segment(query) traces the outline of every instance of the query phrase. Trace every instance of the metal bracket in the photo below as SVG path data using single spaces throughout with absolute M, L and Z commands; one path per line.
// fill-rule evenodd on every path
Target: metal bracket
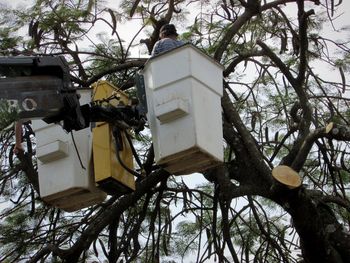
M 138 110 L 141 115 L 145 115 L 148 112 L 146 95 L 145 88 L 144 77 L 142 74 L 138 73 L 136 73 L 135 79 L 135 83 L 137 91 L 137 96 L 139 100 Z

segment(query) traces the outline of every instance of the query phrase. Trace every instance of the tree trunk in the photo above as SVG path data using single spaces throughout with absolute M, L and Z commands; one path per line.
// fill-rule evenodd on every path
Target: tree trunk
M 288 195 L 280 196 L 278 201 L 290 214 L 292 218 L 294 226 L 300 238 L 300 243 L 304 261 L 308 263 L 319 263 L 323 262 L 328 263 L 343 263 L 350 262 L 350 234 L 345 232 L 345 230 L 342 225 L 338 222 L 331 208 L 326 203 L 322 201 L 322 195 L 315 191 L 310 191 L 300 188 L 299 190 L 293 191 L 289 191 Z

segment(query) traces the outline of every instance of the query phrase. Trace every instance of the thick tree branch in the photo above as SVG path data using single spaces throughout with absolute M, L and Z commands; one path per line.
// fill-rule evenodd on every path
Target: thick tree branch
M 234 125 L 241 137 L 246 149 L 249 149 L 249 154 L 251 157 L 251 161 L 256 168 L 261 174 L 259 174 L 268 180 L 271 178 L 271 173 L 269 167 L 265 163 L 262 155 L 258 148 L 256 143 L 244 124 L 241 119 L 238 113 L 234 107 L 226 91 L 224 91 L 224 95 L 222 99 L 222 106 L 224 110 L 225 115 L 230 123 Z
M 274 200 L 276 201 L 286 208 L 293 218 L 293 223 L 300 237 L 301 247 L 304 257 L 310 262 L 318 262 L 343 263 L 347 262 L 350 257 L 350 251 L 348 247 L 350 240 L 350 235 L 346 233 L 329 206 L 322 201 L 322 194 L 317 193 L 302 188 L 297 191 L 284 192 L 280 198 Z M 309 224 L 311 220 L 313 224 Z
M 287 67 L 285 63 L 261 40 L 257 40 L 257 44 L 262 48 L 264 52 L 271 60 L 281 71 L 286 78 L 293 87 L 295 89 L 296 86 L 297 88 L 297 84 L 296 80 L 290 71 Z
M 175 0 L 169 0 L 169 5 L 168 10 L 165 16 L 164 17 L 165 20 L 169 23 L 172 17 L 175 10 Z
M 253 52 L 246 54 L 238 54 L 233 60 L 225 69 L 223 73 L 224 78 L 225 77 L 228 77 L 230 73 L 232 73 L 235 69 L 236 66 L 241 62 L 251 57 L 255 57 L 262 56 L 265 54 L 264 51 L 253 51 Z
M 275 0 L 277 1 L 270 2 L 263 5 L 262 4 L 261 10 L 263 11 L 268 10 L 275 7 L 280 5 L 284 5 L 288 3 L 293 3 L 297 1 L 298 0 Z M 305 2 L 312 2 L 316 4 L 317 5 L 319 5 L 319 0 L 305 0 Z
M 228 246 L 228 248 L 231 254 L 234 263 L 238 263 L 240 262 L 237 254 L 232 241 L 231 239 L 230 230 L 229 219 L 228 212 L 230 205 L 231 202 L 226 202 L 226 200 L 222 200 L 219 195 L 219 202 L 222 213 L 222 223 L 223 234 L 224 240 Z
M 83 87 L 88 87 L 105 76 L 111 74 L 128 69 L 133 68 L 139 68 L 143 66 L 146 63 L 147 59 L 136 59 L 138 60 L 134 60 L 126 62 L 122 64 L 119 64 L 103 71 L 91 77 L 85 81 L 80 79 L 73 76 L 71 76 L 72 81 L 78 84 Z
M 290 165 L 296 157 L 298 152 L 309 132 L 309 128 L 311 124 L 311 109 L 308 101 L 306 92 L 304 88 L 304 83 L 300 83 L 292 74 L 286 66 L 282 61 L 266 44 L 259 40 L 258 39 L 257 43 L 266 53 L 269 58 L 270 58 L 286 77 L 294 89 L 298 96 L 301 108 L 303 112 L 303 117 L 299 124 L 299 129 L 300 131 L 297 139 L 294 144 L 291 152 L 283 159 L 282 163 Z
M 220 198 L 228 202 L 234 198 L 241 197 L 248 195 L 258 195 L 268 197 L 269 195 L 267 190 L 272 184 L 265 187 L 266 183 L 261 184 L 259 183 L 261 179 L 258 174 L 250 174 L 249 171 L 238 171 L 242 174 L 238 175 L 241 177 L 246 177 L 255 180 L 255 184 L 253 183 L 248 184 L 244 182 L 238 187 L 231 182 L 230 179 L 235 177 L 236 170 L 228 165 L 224 165 L 213 169 L 207 172 L 206 177 L 210 177 L 213 181 L 217 182 L 220 187 Z
M 350 213 L 350 201 L 346 199 L 336 196 L 324 196 L 326 197 L 322 197 L 322 201 L 326 203 L 331 203 L 336 204 L 344 208 Z
M 326 128 L 319 128 L 310 133 L 305 139 L 303 143 L 299 149 L 295 159 L 293 161 L 291 168 L 297 172 L 301 170 L 313 145 L 316 140 L 321 137 L 327 135 L 326 130 Z
M 299 71 L 297 79 L 297 84 L 298 82 L 301 87 L 305 80 L 305 75 L 307 67 L 307 63 L 308 43 L 307 31 L 308 27 L 308 18 L 309 16 L 314 14 L 314 10 L 310 10 L 307 12 L 304 11 L 304 0 L 298 0 L 298 12 L 299 30 L 300 52 L 300 56 Z
M 225 51 L 235 35 L 236 35 L 242 26 L 257 13 L 252 11 L 249 9 L 245 9 L 244 13 L 236 19 L 236 21 L 228 28 L 227 32 L 221 40 L 218 46 L 214 55 L 214 59 L 218 61 L 220 61 Z
M 315 141 L 319 138 L 325 137 L 336 140 L 341 141 L 350 141 L 350 128 L 347 126 L 336 124 L 331 123 L 331 129 L 328 131 L 325 127 L 319 128 L 308 134 L 303 143 L 296 154 L 296 157 L 291 165 L 292 168 L 296 171 L 300 171 L 303 166 L 312 147 Z

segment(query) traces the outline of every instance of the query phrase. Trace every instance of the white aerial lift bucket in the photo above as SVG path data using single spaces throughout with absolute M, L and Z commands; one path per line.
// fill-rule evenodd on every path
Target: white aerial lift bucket
M 40 195 L 43 200 L 66 211 L 74 211 L 103 201 L 106 197 L 106 193 L 100 190 L 96 187 L 93 173 L 92 160 L 92 133 L 90 128 L 87 128 L 69 133 L 63 130 L 61 126 L 56 124 L 48 124 L 41 120 L 33 120 L 32 123 L 36 135 L 37 143 L 36 149 L 38 161 L 38 170 Z M 83 104 L 91 102 L 91 90 L 85 90 L 80 92 L 81 97 L 79 101 Z
M 187 44 L 152 58 L 147 62 L 142 73 L 144 77 L 148 111 L 147 117 L 151 130 L 156 162 L 169 172 L 178 175 L 200 172 L 217 165 L 223 161 L 223 142 L 222 121 L 221 98 L 223 94 L 223 67 L 198 49 L 191 45 Z

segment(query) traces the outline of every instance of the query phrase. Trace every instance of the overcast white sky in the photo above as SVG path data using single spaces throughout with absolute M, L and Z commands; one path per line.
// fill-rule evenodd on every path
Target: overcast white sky
M 134 20 L 125 24 L 118 24 L 118 32 L 126 41 L 130 41 L 131 39 L 136 33 L 140 28 L 138 23 Z M 343 2 L 340 8 L 344 14 L 338 17 L 334 17 L 334 22 L 335 28 L 339 29 L 346 24 L 350 24 L 348 17 L 350 14 L 350 1 L 343 1 Z M 0 5 L 9 5 L 23 9 L 25 7 L 29 5 L 32 0 L 11 0 L 13 1 L 5 0 L 0 0 Z M 106 3 L 112 8 L 116 9 L 121 1 L 122 0 L 106 0 Z M 288 9 L 290 9 L 291 13 L 296 12 L 296 7 L 295 3 L 286 4 Z M 105 27 L 101 26 L 94 30 L 96 33 L 104 31 L 108 33 Z M 330 37 L 334 38 L 338 38 L 338 34 L 334 32 L 326 30 L 332 34 Z M 311 8 L 317 10 L 317 6 L 311 3 L 306 4 Z M 134 42 L 138 43 L 142 35 Z M 190 14 L 196 13 L 196 10 Z M 179 27 L 179 32 L 181 29 Z M 338 2 L 337 0 L 333 1 Z

